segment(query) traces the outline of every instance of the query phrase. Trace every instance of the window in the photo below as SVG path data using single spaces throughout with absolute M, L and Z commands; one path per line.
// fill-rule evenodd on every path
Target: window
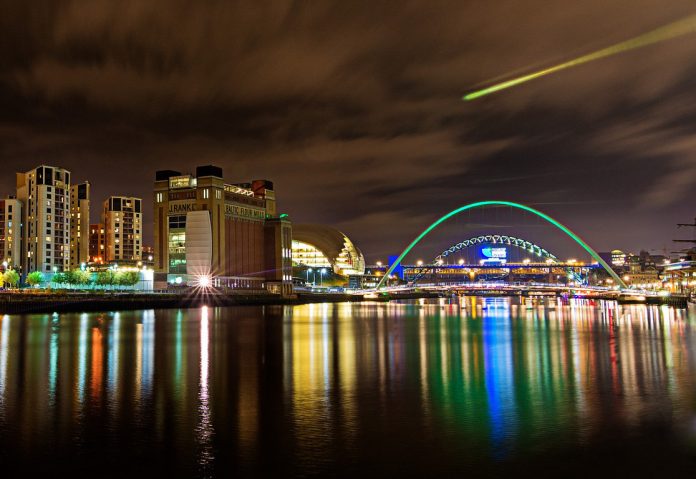
M 163 193 L 159 192 L 157 193 L 156 194 L 156 199 L 157 203 L 162 203 L 163 201 Z
M 186 216 L 184 215 L 178 215 L 176 216 L 170 216 L 169 219 L 169 228 L 172 229 L 182 229 L 186 227 Z
M 204 190 L 203 188 L 202 195 L 203 199 L 209 199 L 209 190 L 210 189 L 206 188 Z
M 186 250 L 185 248 L 186 236 L 184 232 L 178 233 L 170 233 L 169 236 L 168 246 L 169 252 L 169 273 L 180 273 L 182 274 L 186 273 Z

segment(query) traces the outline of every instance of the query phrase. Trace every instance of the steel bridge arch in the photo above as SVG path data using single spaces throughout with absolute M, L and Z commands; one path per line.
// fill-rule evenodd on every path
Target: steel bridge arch
M 451 246 L 434 258 L 432 262 L 428 264 L 428 267 L 439 265 L 442 260 L 451 254 L 466 248 L 481 244 L 503 244 L 517 247 L 538 257 L 547 260 L 551 260 L 554 264 L 559 262 L 557 257 L 543 248 L 527 240 L 507 235 L 490 234 L 473 237 L 455 244 Z M 424 266 L 416 275 L 409 284 L 414 284 L 422 278 L 428 268 Z
M 386 279 L 392 274 L 394 270 L 401 262 L 408 253 L 427 235 L 441 224 L 450 218 L 468 210 L 489 206 L 507 206 L 532 213 L 541 218 L 561 231 L 572 239 L 588 253 L 602 266 L 618 285 L 623 288 L 627 287 L 625 283 L 599 255 L 599 254 L 577 235 L 564 225 L 551 217 L 540 211 L 522 204 L 508 201 L 491 200 L 471 203 L 451 211 L 438 219 L 419 234 L 403 251 L 396 260 L 389 268 L 376 286 L 376 290 L 382 288 Z
M 533 254 L 541 258 L 553 260 L 555 262 L 559 261 L 557 257 L 543 248 L 527 240 L 507 235 L 489 234 L 470 238 L 461 242 L 455 244 L 445 250 L 434 259 L 434 264 L 450 255 L 465 248 L 481 244 L 502 244 L 517 247 Z

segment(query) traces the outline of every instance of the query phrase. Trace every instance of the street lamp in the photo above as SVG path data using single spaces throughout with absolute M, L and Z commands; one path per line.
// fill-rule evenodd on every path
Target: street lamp
M 376 263 L 377 267 L 381 267 L 380 268 L 382 267 L 382 263 L 381 261 L 377 261 Z
M 313 270 L 312 268 L 308 268 L 306 271 L 306 283 L 309 283 L 308 276 L 309 278 L 309 273 L 314 271 Z
M 423 265 L 423 261 L 422 260 L 418 260 L 417 262 L 417 266 L 421 266 Z
M 323 286 L 323 275 L 326 274 L 326 268 L 322 268 L 320 271 L 320 286 Z

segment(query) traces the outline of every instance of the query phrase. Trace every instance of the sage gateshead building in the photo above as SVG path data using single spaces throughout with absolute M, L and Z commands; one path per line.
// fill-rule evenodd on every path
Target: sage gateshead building
M 271 292 L 285 295 L 292 293 L 292 235 L 291 224 L 287 215 L 278 215 L 276 208 L 276 200 L 272 182 L 265 180 L 255 180 L 249 183 L 235 184 L 224 183 L 222 168 L 209 165 L 197 167 L 195 175 L 167 170 L 156 172 L 154 188 L 154 263 L 157 282 L 206 286 L 210 284 L 220 287 L 238 289 L 266 289 Z
M 336 274 L 344 276 L 365 274 L 365 259 L 359 248 L 343 233 L 337 229 L 330 226 L 310 224 L 302 224 L 293 226 L 292 251 L 293 262 L 300 267 L 313 268 L 329 268 Z

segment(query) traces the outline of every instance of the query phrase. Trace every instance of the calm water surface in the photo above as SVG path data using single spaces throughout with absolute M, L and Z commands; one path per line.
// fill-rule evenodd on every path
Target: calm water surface
M 358 475 L 457 476 L 528 474 L 547 476 L 614 475 L 686 475 L 696 473 L 696 317 L 681 309 L 582 302 L 521 305 L 514 300 L 463 298 L 459 301 L 419 301 L 408 303 L 321 304 L 292 307 L 250 307 L 48 315 L 0 316 L 0 464 L 5 478 L 44 471 L 53 475 L 131 477 L 167 475 L 177 477 Z

